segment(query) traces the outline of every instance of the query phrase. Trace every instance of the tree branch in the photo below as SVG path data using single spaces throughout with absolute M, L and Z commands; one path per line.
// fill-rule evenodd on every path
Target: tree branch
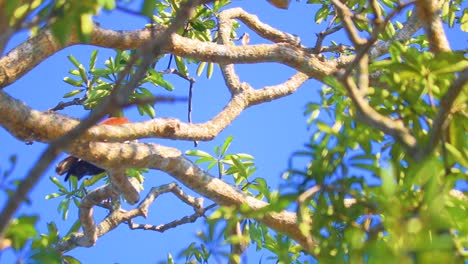
M 144 44 L 141 48 L 131 60 L 124 71 L 129 70 L 134 61 L 141 57 L 143 58 L 140 66 L 125 87 L 121 88 L 120 86 L 122 78 L 125 74 L 120 76 L 110 96 L 104 99 L 102 103 L 95 108 L 88 118 L 84 120 L 77 126 L 64 136 L 51 142 L 48 147 L 13 194 L 9 198 L 7 203 L 0 214 L 0 237 L 2 237 L 11 218 L 32 187 L 36 184 L 40 177 L 60 152 L 60 150 L 68 145 L 84 131 L 90 127 L 114 109 L 127 102 L 129 96 L 137 86 L 142 78 L 143 78 L 147 68 L 152 61 L 168 43 L 171 35 L 181 26 L 190 15 L 192 8 L 199 2 L 195 1 L 189 1 L 182 5 L 170 26 L 162 32 L 160 39 L 153 39 Z M 16 54 L 15 56 L 24 55 L 22 54 Z
M 465 88 L 466 91 L 468 79 L 468 69 L 464 69 L 459 75 L 452 84 L 447 92 L 440 102 L 439 108 L 439 112 L 434 120 L 428 143 L 425 147 L 420 149 L 416 156 L 418 160 L 422 160 L 429 154 L 430 154 L 440 141 L 443 131 L 446 129 L 450 122 L 450 118 L 449 118 L 452 107 L 456 99 Z
M 248 27 L 255 32 L 260 36 L 271 41 L 275 43 L 287 43 L 299 47 L 301 44 L 299 37 L 279 30 L 274 28 L 267 24 L 263 23 L 259 20 L 257 16 L 248 13 L 241 8 L 233 8 L 222 11 L 220 14 L 220 21 L 225 21 L 234 19 L 238 19 L 244 23 Z M 233 29 L 229 26 L 229 30 Z
M 185 194 L 179 186 L 175 182 L 158 187 L 153 187 L 142 202 L 135 208 L 128 211 L 118 208 L 114 209 L 99 225 L 95 225 L 93 217 L 93 207 L 99 205 L 101 201 L 116 195 L 118 200 L 118 192 L 113 184 L 108 184 L 98 188 L 87 195 L 82 201 L 80 208 L 80 218 L 83 228 L 83 232 L 73 234 L 70 239 L 60 241 L 56 247 L 57 250 L 63 252 L 68 251 L 77 246 L 90 247 L 94 245 L 99 237 L 114 229 L 122 223 L 127 222 L 131 229 L 142 229 L 163 232 L 168 229 L 187 223 L 192 223 L 207 211 L 215 206 L 216 204 L 203 208 L 203 199 L 195 197 Z M 154 202 L 159 195 L 171 192 L 182 201 L 190 206 L 194 209 L 195 213 L 191 215 L 171 222 L 166 224 L 156 226 L 147 224 L 135 224 L 132 219 L 139 216 L 147 217 L 150 205 Z M 139 184 L 135 178 L 130 178 L 131 183 L 136 186 Z
M 316 55 L 311 55 L 306 49 L 297 47 L 287 43 L 252 45 L 243 46 L 221 45 L 209 42 L 202 42 L 177 35 L 173 35 L 169 38 L 170 42 L 162 51 L 171 53 L 180 56 L 199 60 L 225 64 L 236 63 L 278 62 L 289 66 L 320 80 L 327 75 L 332 74 L 336 69 L 336 61 L 324 62 L 318 59 Z M 50 30 L 39 31 L 38 35 L 26 41 L 15 48 L 0 60 L 0 87 L 4 87 L 12 83 L 28 72 L 37 65 L 53 54 L 66 47 L 78 44 L 85 44 L 122 50 L 135 49 L 142 46 L 146 41 L 163 38 L 164 27 L 129 31 L 116 31 L 101 28 L 95 24 L 90 43 L 81 43 L 77 36 L 72 35 L 65 46 L 60 45 L 58 41 L 54 39 Z
M 439 16 L 440 6 L 441 5 L 438 1 L 430 0 L 417 0 L 416 3 L 416 10 L 419 18 L 423 23 L 423 27 L 426 35 L 432 52 L 437 53 L 451 50 L 447 37 L 444 30 L 442 22 Z
M 96 143 L 82 144 L 73 147 L 70 151 L 86 158 L 91 162 L 102 165 L 105 167 L 112 167 L 116 166 L 142 168 L 151 168 L 163 171 L 169 174 L 194 191 L 212 200 L 221 205 L 238 207 L 244 204 L 248 206 L 253 210 L 257 210 L 268 205 L 266 202 L 256 199 L 241 192 L 234 187 L 221 180 L 214 177 L 201 169 L 181 154 L 179 150 L 155 144 L 133 143 L 110 143 L 94 142 Z M 286 211 L 268 214 L 257 219 L 274 230 L 284 233 L 300 243 L 304 248 L 308 249 L 312 246 L 308 238 L 302 234 L 298 225 L 296 214 Z
M 417 148 L 417 143 L 416 139 L 406 127 L 401 122 L 382 115 L 369 105 L 359 90 L 351 76 L 347 75 L 337 76 L 342 82 L 348 92 L 349 96 L 358 110 L 358 116 L 361 121 L 393 137 L 405 146 L 409 153 L 413 156 L 415 155 Z
M 212 139 L 225 128 L 246 108 L 254 105 L 284 97 L 296 91 L 308 78 L 306 74 L 298 73 L 282 84 L 268 86 L 258 90 L 247 90 L 231 98 L 223 110 L 210 120 L 204 123 L 198 124 L 185 123 L 176 119 L 158 118 L 147 121 L 118 126 L 106 126 L 102 125 L 93 127 L 76 139 L 82 141 L 123 141 L 144 138 L 164 138 L 188 140 L 200 140 L 204 141 Z M 6 128 L 11 134 L 24 141 L 37 141 L 48 142 L 63 135 L 78 125 L 79 121 L 54 112 L 41 112 L 32 109 L 22 102 L 11 97 L 4 92 L 0 90 L 0 124 Z

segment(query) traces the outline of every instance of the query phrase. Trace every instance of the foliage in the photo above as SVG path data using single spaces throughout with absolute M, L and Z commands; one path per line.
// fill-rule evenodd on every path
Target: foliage
M 307 106 L 306 113 L 310 115 L 309 121 L 313 131 L 306 150 L 296 152 L 293 159 L 304 156 L 310 160 L 305 170 L 293 168 L 286 174 L 285 190 L 299 189 L 295 194 L 300 202 L 297 212 L 303 217 L 303 230 L 320 241 L 314 251 L 320 260 L 328 262 L 338 259 L 347 259 L 351 263 L 368 262 L 372 263 L 385 259 L 390 262 L 407 263 L 426 263 L 434 260 L 452 263 L 467 260 L 468 230 L 462 215 L 466 215 L 467 201 L 453 197 L 453 190 L 459 183 L 466 182 L 468 146 L 467 142 L 466 89 L 455 101 L 449 122 L 449 132 L 440 146 L 422 162 L 417 162 L 408 157 L 406 150 L 392 138 L 375 129 L 358 122 L 356 111 L 342 84 L 336 78 L 328 78 L 328 86 L 321 90 L 321 104 L 312 103 Z M 380 74 L 375 86 L 369 87 L 368 96 L 369 103 L 383 115 L 396 117 L 408 127 L 420 142 L 428 142 L 431 130 L 437 116 L 441 101 L 458 73 L 468 66 L 466 59 L 462 53 L 453 52 L 434 54 L 393 42 L 389 59 L 376 61 L 371 66 L 371 71 Z M 308 194 L 312 186 L 318 187 Z
M 389 42 L 388 52 L 366 62 L 367 73 L 352 71 L 351 80 L 358 84 L 363 75 L 373 77 L 365 92 L 364 101 L 381 116 L 390 118 L 408 129 L 420 146 L 429 146 L 422 160 L 415 159 L 405 144 L 385 131 L 362 121 L 363 112 L 350 95 L 349 88 L 338 73 L 322 78 L 324 86 L 319 93 L 320 100 L 306 105 L 310 136 L 304 148 L 292 154 L 289 167 L 283 176 L 284 180 L 279 190 L 269 185 L 267 178 L 257 177 L 254 157 L 245 153 L 228 153 L 234 137 L 228 136 L 223 144 L 214 148 L 214 155 L 199 149 L 185 152 L 198 164 L 247 195 L 269 203 L 265 207 L 254 209 L 244 205 L 238 207 L 218 206 L 206 219 L 206 228 L 197 234 L 199 241 L 191 243 L 176 256 L 186 262 L 208 263 L 218 257 L 240 262 L 242 255 L 228 250 L 230 246 L 243 248 L 252 245 L 258 251 L 269 251 L 269 260 L 279 263 L 308 263 L 312 257 L 320 262 L 371 263 L 384 261 L 394 263 L 462 263 L 468 261 L 468 225 L 466 220 L 468 202 L 464 195 L 459 195 L 460 186 L 467 183 L 468 163 L 468 94 L 465 88 L 454 100 L 446 120 L 438 120 L 448 94 L 457 79 L 468 67 L 465 51 L 432 52 L 426 35 L 414 36 L 403 42 L 392 41 L 411 13 L 404 8 L 414 4 L 391 0 L 373 1 L 356 0 L 345 2 L 354 16 L 352 24 L 358 33 L 373 41 L 370 46 Z M 5 4 L 5 17 L 11 26 L 21 27 L 28 18 L 35 17 L 35 22 L 28 26 L 33 34 L 47 24 L 61 43 L 66 43 L 71 34 L 76 34 L 81 41 L 89 41 L 94 25 L 92 19 L 101 9 L 112 10 L 126 1 L 101 0 L 45 1 L 10 1 Z M 90 54 L 89 62 L 83 64 L 72 55 L 67 57 L 74 67 L 63 80 L 74 88 L 64 98 L 79 96 L 76 100 L 87 111 L 93 109 L 109 96 L 116 87 L 127 84 L 141 65 L 141 59 L 134 61 L 136 50 L 118 50 L 100 66 L 97 49 Z M 38 234 L 38 215 L 18 215 L 9 225 L 2 245 L 8 245 L 20 259 L 25 255 L 35 263 L 80 263 L 75 259 L 54 249 L 59 241 L 69 239 L 82 225 L 77 219 L 62 237 L 54 222 L 47 223 L 47 234 Z M 141 116 L 156 117 L 155 92 L 171 92 L 176 88 L 167 78 L 169 68 L 160 67 L 162 59 L 174 63 L 177 75 L 191 82 L 190 76 L 205 74 L 210 79 L 214 71 L 214 63 L 171 55 L 159 55 L 128 99 L 136 105 Z M 216 42 L 218 38 L 218 19 L 220 11 L 229 6 L 230 1 L 225 0 L 195 7 L 193 15 L 176 34 L 204 42 Z M 47 195 L 46 199 L 60 198 L 57 210 L 65 221 L 74 205 L 78 209 L 88 189 L 94 189 L 108 179 L 104 173 L 78 183 L 72 176 L 68 188 L 55 177 L 50 177 L 51 182 L 58 188 L 57 192 Z M 289 237 L 273 230 L 257 219 L 282 210 L 296 211 L 301 233 L 313 241 L 313 248 L 305 248 Z M 181 0 L 156 1 L 144 0 L 137 12 L 148 19 L 147 29 L 170 25 L 181 7 Z M 328 32 L 350 26 L 345 24 L 332 0 L 307 0 L 308 4 L 317 5 L 314 19 L 317 24 L 328 22 Z M 441 1 L 441 19 L 448 28 L 459 26 L 463 31 L 468 31 L 468 10 L 462 8 L 462 1 Z M 10 180 L 16 157 L 11 157 L 11 169 L 0 168 L 0 189 L 8 196 L 16 187 L 18 181 Z M 354 55 L 368 58 L 366 47 L 356 45 L 324 55 L 328 57 Z M 128 169 L 127 174 L 143 183 L 145 169 Z M 374 19 L 377 14 L 387 19 L 381 29 Z M 231 40 L 237 39 L 238 23 L 232 24 Z M 433 131 L 443 126 L 440 138 L 433 139 Z M 341 45 L 330 40 L 331 48 L 337 48 Z M 166 263 L 176 263 L 169 253 Z M 111 208 L 103 203 L 102 208 Z
M 0 239 L 0 251 L 11 247 L 12 251 L 17 257 L 19 263 L 23 257 L 29 263 L 49 263 L 53 264 L 62 262 L 70 264 L 79 263 L 79 261 L 68 255 L 62 256 L 62 254 L 53 249 L 54 247 L 60 239 L 57 227 L 54 222 L 49 222 L 47 225 L 47 234 L 39 234 L 37 227 L 37 223 L 39 216 L 35 215 L 20 215 L 11 222 L 8 228 L 4 238 Z M 9 195 L 12 190 L 12 186 L 17 185 L 16 180 L 9 180 L 9 177 L 13 174 L 16 162 L 16 156 L 11 155 L 10 158 L 10 168 L 6 170 L 0 166 L 0 173 L 2 176 L 2 180 L 0 185 L 0 189 L 4 194 Z
M 287 195 L 280 198 L 279 192 L 273 191 L 267 186 L 267 181 L 263 178 L 248 179 L 256 170 L 253 156 L 243 153 L 227 154 L 227 151 L 232 142 L 233 137 L 229 136 L 221 146 L 216 146 L 214 150 L 216 158 L 201 150 L 191 150 L 186 152 L 187 155 L 197 157 L 195 164 L 209 163 L 205 169 L 210 170 L 215 166 L 217 166 L 219 178 L 223 178 L 227 181 L 231 180 L 240 190 L 259 199 L 265 199 L 271 204 L 261 210 L 253 210 L 247 207 L 241 207 L 239 213 L 238 209 L 231 207 L 221 207 L 212 213 L 207 221 L 208 226 L 206 232 L 201 232 L 197 235 L 202 242 L 198 248 L 194 242 L 180 254 L 187 257 L 185 261 L 188 261 L 192 255 L 200 263 L 205 263 L 206 259 L 201 260 L 201 256 L 207 256 L 207 248 L 211 248 L 214 255 L 228 256 L 232 258 L 240 258 L 240 256 L 234 256 L 229 254 L 229 252 L 219 250 L 227 245 L 241 245 L 256 244 L 256 251 L 264 249 L 268 250 L 277 255 L 267 258 L 282 263 L 308 263 L 297 260 L 301 255 L 301 247 L 291 239 L 281 234 L 274 232 L 265 225 L 248 219 L 257 217 L 271 211 L 282 211 L 290 200 L 286 200 Z M 231 234 L 237 223 L 241 224 L 242 234 Z M 228 177 L 232 179 L 225 179 Z

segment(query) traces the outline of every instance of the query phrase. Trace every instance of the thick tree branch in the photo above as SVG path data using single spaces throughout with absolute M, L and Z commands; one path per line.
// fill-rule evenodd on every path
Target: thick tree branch
M 124 178 L 120 169 L 132 167 L 147 167 L 165 171 L 192 189 L 222 205 L 235 206 L 246 204 L 255 210 L 264 207 L 267 203 L 246 195 L 220 180 L 213 177 L 200 169 L 187 159 L 177 150 L 152 144 L 134 143 L 106 143 L 89 141 L 105 141 L 110 142 L 152 137 L 195 140 L 210 140 L 231 123 L 247 107 L 280 98 L 292 93 L 309 78 L 321 80 L 328 75 L 337 73 L 339 68 L 354 60 L 355 56 L 344 56 L 335 60 L 323 60 L 301 45 L 298 38 L 270 27 L 262 23 L 255 17 L 240 9 L 222 12 L 228 21 L 236 18 L 242 21 L 261 36 L 277 44 L 247 45 L 240 47 L 228 44 L 227 34 L 222 35 L 221 41 L 223 45 L 189 39 L 172 34 L 178 26 L 177 22 L 167 29 L 162 27 L 131 31 L 116 31 L 103 29 L 96 26 L 92 34 L 90 45 L 119 49 L 134 49 L 143 46 L 144 53 L 158 54 L 162 52 L 168 52 L 184 57 L 223 64 L 223 73 L 232 97 L 223 110 L 209 121 L 201 124 L 187 124 L 175 119 L 156 119 L 144 122 L 120 126 L 96 126 L 82 133 L 107 111 L 102 110 L 80 125 L 78 121 L 56 113 L 43 113 L 32 109 L 0 91 L 0 123 L 11 133 L 22 140 L 50 142 L 73 130 L 73 137 L 79 139 L 71 146 L 62 145 L 56 148 L 51 148 L 46 161 L 54 158 L 62 147 L 76 155 L 111 170 L 111 178 L 117 182 Z M 66 47 L 80 43 L 77 36 L 72 35 L 65 46 L 60 45 L 52 36 L 48 29 L 40 31 L 37 36 L 25 42 L 0 59 L 0 88 L 11 84 L 49 56 Z M 297 73 L 284 83 L 255 90 L 247 84 L 241 83 L 230 64 L 237 63 L 258 63 L 261 62 L 278 62 L 297 69 Z M 415 145 L 415 140 L 401 124 L 380 115 L 371 108 L 348 75 L 343 78 L 350 94 L 360 113 L 364 113 L 368 123 L 398 138 L 410 148 Z M 275 230 L 287 234 L 307 249 L 313 245 L 312 239 L 303 235 L 298 226 L 296 214 L 284 211 L 263 216 L 259 220 Z M 96 228 L 92 218 L 92 202 L 84 205 L 82 215 L 85 228 L 80 240 L 83 245 L 95 244 L 96 238 L 112 227 L 114 221 L 126 221 L 137 212 L 118 215 L 117 210 Z M 107 101 L 120 106 L 125 103 L 128 93 L 132 89 L 131 84 L 126 91 Z M 229 31 L 229 22 L 224 23 L 221 17 L 220 35 Z M 131 202 L 138 200 L 138 194 L 124 191 Z M 353 26 L 351 18 L 362 19 L 352 14 L 346 14 L 348 27 Z M 37 168 L 44 170 L 49 163 L 40 163 Z M 351 36 L 358 46 L 362 39 L 355 36 Z M 30 181 L 24 190 L 28 190 L 35 183 Z M 412 34 L 402 36 L 401 41 L 409 38 Z M 0 230 L 5 227 L 4 223 L 0 221 Z M 24 198 L 27 192 L 22 192 L 19 197 Z M 119 185 L 120 192 L 127 187 Z M 408 32 L 412 32 L 413 27 L 408 26 Z M 145 66 L 150 62 L 146 61 L 141 65 Z M 110 110 L 104 106 L 100 109 Z M 137 74 L 135 80 L 142 74 Z M 189 17 L 187 13 L 182 16 Z
M 225 64 L 236 63 L 278 62 L 297 69 L 315 78 L 320 79 L 336 71 L 336 62 L 332 61 L 326 62 L 321 61 L 315 55 L 311 55 L 306 49 L 293 46 L 291 44 L 283 43 L 269 45 L 265 44 L 258 45 L 236 46 L 221 45 L 209 42 L 203 42 L 176 35 L 172 35 L 168 46 L 164 48 L 162 52 L 169 52 L 179 56 L 200 60 Z M 32 38 L 15 48 L 0 60 L 0 88 L 11 84 L 47 58 L 65 47 L 80 44 L 88 44 L 97 46 L 124 50 L 137 48 L 150 39 L 158 39 L 163 37 L 164 28 L 156 28 L 131 31 L 117 31 L 105 29 L 95 25 L 90 43 L 80 43 L 78 37 L 71 35 L 67 45 L 61 46 L 54 38 L 50 30 L 42 30 L 37 36 Z
M 232 96 L 233 96 L 239 93 L 244 89 L 250 89 L 248 90 L 254 89 L 250 85 L 246 84 L 244 88 L 235 70 L 234 64 L 219 64 L 221 69 L 222 74 L 226 85 Z M 232 29 L 233 21 L 228 9 L 225 11 L 221 12 L 218 18 L 219 29 L 218 32 L 219 37 L 218 38 L 218 42 L 219 44 L 228 46 L 232 45 L 230 37 Z
M 113 168 L 107 171 L 110 178 L 112 182 L 115 186 L 119 193 L 121 193 L 125 200 L 130 204 L 135 204 L 139 199 L 139 195 L 137 190 L 131 183 L 129 179 L 125 173 L 125 168 L 122 168 L 118 169 L 118 167 L 113 167 Z
M 262 37 L 271 41 L 275 43 L 286 43 L 290 44 L 294 46 L 299 46 L 301 45 L 299 37 L 293 35 L 279 30 L 274 28 L 267 24 L 263 23 L 259 20 L 257 16 L 248 13 L 241 8 L 234 8 L 225 10 L 220 13 L 220 20 L 223 21 L 235 19 L 238 19 L 248 26 L 252 30 Z M 231 27 L 228 28 L 231 29 Z
M 363 38 L 360 37 L 355 25 L 354 24 L 353 19 L 355 15 L 345 4 L 338 0 L 331 0 L 334 5 L 339 15 L 343 21 L 343 25 L 349 38 L 353 44 L 354 46 L 358 47 L 363 45 L 368 42 Z
M 208 210 L 214 207 L 214 204 L 203 209 L 203 199 L 195 197 L 185 194 L 179 186 L 175 182 L 157 187 L 153 187 L 140 204 L 136 207 L 128 211 L 120 208 L 113 209 L 111 213 L 97 225 L 94 224 L 92 209 L 103 200 L 117 195 L 118 200 L 118 193 L 112 183 L 98 188 L 90 193 L 84 198 L 80 207 L 80 218 L 83 228 L 83 232 L 73 234 L 70 239 L 60 241 L 56 247 L 57 250 L 63 252 L 68 251 L 78 246 L 87 247 L 93 246 L 96 242 L 98 237 L 102 236 L 115 228 L 122 223 L 127 223 L 131 229 L 141 229 L 162 232 L 180 225 L 194 222 Z M 148 224 L 136 224 L 132 222 L 134 218 L 139 216 L 148 217 L 149 207 L 160 195 L 171 192 L 182 201 L 190 206 L 194 209 L 195 213 L 189 216 L 164 224 L 156 226 Z M 136 186 L 138 182 L 132 178 L 131 183 Z
M 417 0 L 416 3 L 416 10 L 419 18 L 423 23 L 424 30 L 426 35 L 432 52 L 437 53 L 451 50 L 450 45 L 444 30 L 442 21 L 439 16 L 440 9 L 440 5 L 439 1 L 431 0 Z
M 404 23 L 402 28 L 396 32 L 394 36 L 389 40 L 384 42 L 380 42 L 376 45 L 372 46 L 369 51 L 369 55 L 371 59 L 375 59 L 381 56 L 386 53 L 389 49 L 391 44 L 396 41 L 403 43 L 410 39 L 422 26 L 422 22 L 416 14 L 417 13 L 413 11 L 407 21 Z
M 82 200 L 80 205 L 79 212 L 79 218 L 84 231 L 83 232 L 83 236 L 80 240 L 76 241 L 77 245 L 86 247 L 90 247 L 94 245 L 98 237 L 98 230 L 95 224 L 93 216 L 93 207 L 100 203 L 107 198 L 112 197 L 118 195 L 117 190 L 113 184 L 107 184 L 96 189 L 87 194 Z
M 233 97 L 221 112 L 207 122 L 199 124 L 184 123 L 176 119 L 158 118 L 143 122 L 119 126 L 108 126 L 102 125 L 94 127 L 82 134 L 79 140 L 88 141 L 123 141 L 144 138 L 163 138 L 193 140 L 211 140 L 230 124 L 246 108 L 258 104 L 287 96 L 297 90 L 308 78 L 306 74 L 298 73 L 282 84 L 265 87 L 259 90 L 247 90 Z M 0 124 L 13 135 L 24 141 L 37 141 L 48 142 L 63 135 L 78 125 L 79 121 L 54 112 L 42 112 L 34 110 L 18 100 L 11 97 L 4 92 L 0 90 Z
M 78 144 L 69 150 L 79 156 L 85 157 L 91 162 L 102 165 L 105 167 L 124 166 L 139 168 L 151 168 L 163 171 L 177 179 L 189 188 L 221 205 L 238 207 L 244 203 L 254 210 L 267 206 L 267 203 L 245 194 L 223 181 L 212 176 L 198 167 L 189 160 L 183 156 L 179 150 L 155 144 L 133 143 L 106 143 L 96 142 L 87 144 Z M 258 220 L 275 230 L 286 234 L 306 248 L 312 247 L 308 238 L 301 233 L 295 213 L 284 211 L 281 212 L 268 214 Z
M 397 14 L 406 6 L 412 4 L 412 1 L 402 5 L 392 11 L 383 21 L 377 2 L 371 2 L 375 15 L 373 32 L 369 39 L 364 39 L 359 36 L 359 31 L 352 20 L 353 14 L 346 5 L 337 0 L 332 1 L 338 10 L 338 14 L 343 21 L 346 31 L 357 52 L 353 61 L 348 64 L 345 70 L 336 75 L 343 84 L 357 109 L 358 118 L 363 122 L 370 126 L 380 130 L 385 133 L 392 136 L 404 146 L 413 158 L 416 154 L 418 149 L 416 138 L 412 135 L 410 130 L 404 126 L 402 122 L 395 120 L 381 114 L 373 108 L 368 102 L 366 98 L 370 80 L 368 67 L 369 63 L 369 49 L 373 46 L 379 35 L 391 18 Z M 352 73 L 356 72 L 357 84 L 354 80 Z
M 83 121 L 64 136 L 53 141 L 44 152 L 25 178 L 19 185 L 16 191 L 9 197 L 8 201 L 0 214 L 0 237 L 2 237 L 11 218 L 32 187 L 36 184 L 40 177 L 50 164 L 57 156 L 62 148 L 66 147 L 84 131 L 90 127 L 112 110 L 127 102 L 130 95 L 137 86 L 142 78 L 143 78 L 147 68 L 155 56 L 159 55 L 161 50 L 168 44 L 170 37 L 185 21 L 190 15 L 192 9 L 199 2 L 195 1 L 189 1 L 182 5 L 172 23 L 167 29 L 163 31 L 160 39 L 153 39 L 144 44 L 128 64 L 124 72 L 129 70 L 132 64 L 139 58 L 143 58 L 140 66 L 125 87 L 120 86 L 124 74 L 120 75 L 116 84 L 110 96 L 104 99 L 93 111 L 88 118 Z

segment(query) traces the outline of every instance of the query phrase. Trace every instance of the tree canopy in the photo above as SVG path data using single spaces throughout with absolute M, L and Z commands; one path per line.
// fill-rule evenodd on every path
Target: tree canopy
M 255 2 L 154 0 L 132 1 L 99 0 L 63 1 L 5 1 L 0 1 L 0 119 L 5 147 L 0 155 L 0 190 L 4 204 L 0 212 L 0 257 L 20 263 L 86 263 L 117 247 L 139 263 L 160 261 L 170 263 L 248 263 L 257 257 L 259 262 L 296 263 L 336 262 L 461 263 L 468 261 L 467 182 L 468 152 L 468 66 L 467 53 L 468 9 L 463 1 L 330 0 L 308 1 L 271 0 Z M 96 175 L 79 180 L 72 176 L 67 183 L 52 171 L 63 151 L 92 165 Z M 169 252 L 160 252 L 167 246 L 150 242 L 153 236 L 178 245 Z M 125 116 L 133 122 L 99 124 L 104 118 Z M 110 241 L 105 238 L 121 233 L 119 241 Z M 35 195 L 34 187 L 48 192 Z M 265 155 L 251 155 L 260 148 Z M 242 123 L 250 115 L 251 123 Z M 299 128 L 292 122 L 300 119 Z

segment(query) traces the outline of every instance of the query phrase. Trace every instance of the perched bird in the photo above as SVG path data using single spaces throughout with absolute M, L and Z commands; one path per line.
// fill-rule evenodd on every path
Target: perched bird
M 70 155 L 59 163 L 56 167 L 56 172 L 58 175 L 62 175 L 66 173 L 65 178 L 66 182 L 70 176 L 74 176 L 79 180 L 87 175 L 96 175 L 104 172 L 105 170 L 88 162 L 84 160 Z M 121 117 L 112 117 L 107 119 L 99 124 L 112 125 L 120 125 L 125 124 L 130 122 L 127 118 Z

